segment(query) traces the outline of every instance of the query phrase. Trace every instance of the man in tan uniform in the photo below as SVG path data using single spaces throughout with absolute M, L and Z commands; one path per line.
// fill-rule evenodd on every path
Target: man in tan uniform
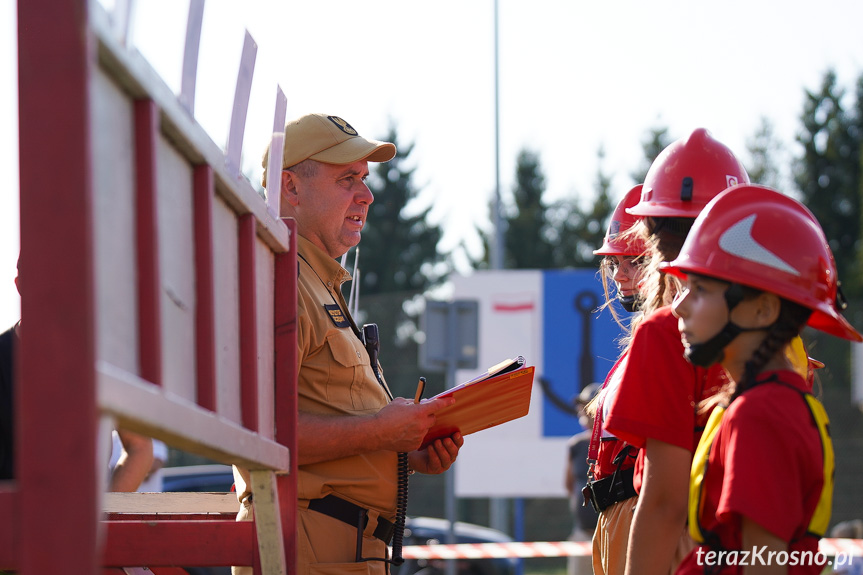
M 437 474 L 449 469 L 463 443 L 460 433 L 436 442 L 422 450 L 417 450 L 434 420 L 434 413 L 452 402 L 448 399 L 414 403 L 412 399 L 393 398 L 381 373 L 379 381 L 341 291 L 341 285 L 352 277 L 335 261 L 360 241 L 361 231 L 374 198 L 366 183 L 369 161 L 386 162 L 395 157 L 395 145 L 362 138 L 347 122 L 336 116 L 311 113 L 289 123 L 285 129 L 285 143 L 281 177 L 281 215 L 298 220 L 298 374 L 299 415 L 298 420 L 298 573 L 387 573 L 387 544 L 391 538 L 396 509 L 399 452 L 407 452 L 410 471 Z M 247 473 L 235 468 L 236 489 L 243 504 L 239 519 L 250 516 L 251 497 Z M 368 560 L 357 562 L 358 527 L 363 529 L 360 557 Z M 364 528 L 357 526 L 365 509 L 368 519 Z M 262 164 L 267 167 L 267 153 Z

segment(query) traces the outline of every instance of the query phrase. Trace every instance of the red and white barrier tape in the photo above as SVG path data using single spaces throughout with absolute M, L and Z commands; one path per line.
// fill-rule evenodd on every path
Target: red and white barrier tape
M 562 542 L 526 542 L 459 544 L 452 545 L 442 544 L 419 546 L 404 546 L 402 556 L 406 559 L 513 558 L 558 557 L 573 556 L 589 556 L 592 552 L 592 545 L 591 541 L 583 542 L 560 541 Z M 863 556 L 863 540 L 847 539 L 820 539 L 819 549 L 825 556 L 834 556 L 838 553 L 854 556 Z

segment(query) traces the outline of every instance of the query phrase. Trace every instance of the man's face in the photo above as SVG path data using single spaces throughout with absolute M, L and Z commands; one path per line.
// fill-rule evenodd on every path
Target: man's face
M 295 172 L 286 172 L 293 183 L 293 190 L 286 193 L 297 218 L 299 234 L 327 253 L 330 257 L 337 258 L 359 243 L 362 229 L 368 214 L 368 209 L 374 198 L 365 181 L 369 174 L 367 161 L 361 160 L 348 165 L 339 165 L 319 163 L 315 175 L 305 177 Z M 287 180 L 283 177 L 283 187 Z

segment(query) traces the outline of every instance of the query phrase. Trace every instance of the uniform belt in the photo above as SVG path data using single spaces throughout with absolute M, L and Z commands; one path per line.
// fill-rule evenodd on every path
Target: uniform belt
M 585 503 L 590 502 L 597 512 L 603 511 L 615 503 L 628 499 L 637 495 L 633 485 L 634 469 L 630 468 L 616 473 L 612 475 L 596 481 L 589 482 L 583 490 L 583 494 L 585 498 Z
M 310 500 L 308 508 L 314 511 L 330 516 L 354 527 L 364 529 L 368 521 L 368 510 L 348 501 L 332 495 L 328 495 L 322 498 Z M 393 523 L 379 516 L 377 520 L 377 525 L 373 533 L 375 537 L 388 544 L 392 538 L 394 527 Z M 362 519 L 362 526 L 359 525 Z

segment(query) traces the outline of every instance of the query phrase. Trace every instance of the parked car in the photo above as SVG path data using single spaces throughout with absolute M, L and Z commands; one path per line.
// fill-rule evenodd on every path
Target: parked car
M 434 545 L 448 542 L 450 523 L 447 519 L 424 517 L 408 517 L 405 524 L 404 545 Z M 512 558 L 496 558 L 468 559 L 457 559 L 456 572 L 460 575 L 514 575 L 517 571 L 517 560 Z M 513 542 L 512 538 L 500 531 L 491 528 L 464 522 L 455 522 L 456 543 L 498 543 Z M 393 575 L 443 575 L 446 571 L 446 560 L 421 559 L 419 560 L 406 560 L 402 566 L 392 569 Z
M 231 466 L 218 464 L 199 465 L 162 468 L 163 486 L 163 491 L 172 492 L 230 492 L 234 481 Z
M 163 491 L 184 492 L 229 492 L 233 484 L 232 468 L 226 465 L 211 464 L 203 465 L 163 468 Z M 425 517 L 408 517 L 405 524 L 404 545 L 433 545 L 447 542 L 449 534 L 449 521 L 445 519 Z M 515 575 L 517 560 L 508 558 L 459 559 L 457 570 L 458 575 Z M 455 522 L 456 543 L 488 543 L 512 542 L 512 538 L 500 531 L 469 523 Z M 421 559 L 417 560 L 406 560 L 404 564 L 391 570 L 394 575 L 443 575 L 446 571 L 446 561 Z M 230 568 L 224 567 L 186 568 L 190 575 L 230 575 Z

